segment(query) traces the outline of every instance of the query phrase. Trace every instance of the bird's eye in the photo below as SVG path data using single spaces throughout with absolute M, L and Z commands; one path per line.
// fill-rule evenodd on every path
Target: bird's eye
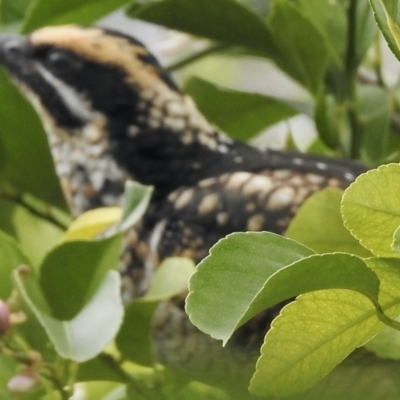
M 51 67 L 54 71 L 61 73 L 67 72 L 78 69 L 80 65 L 79 61 L 69 54 L 59 50 L 50 51 L 47 55 L 47 62 Z

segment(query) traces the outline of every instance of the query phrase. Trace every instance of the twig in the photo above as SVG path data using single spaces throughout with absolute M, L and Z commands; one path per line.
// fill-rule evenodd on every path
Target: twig
M 38 199 L 31 195 L 16 190 L 8 185 L 7 186 L 3 185 L 0 189 L 0 196 L 23 207 L 31 213 L 43 219 L 64 230 L 67 229 L 71 221 L 71 217 L 66 213 L 55 207 Z

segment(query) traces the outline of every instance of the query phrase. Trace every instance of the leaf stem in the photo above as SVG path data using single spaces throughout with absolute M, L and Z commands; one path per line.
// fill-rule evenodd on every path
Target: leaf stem
M 101 353 L 99 356 L 101 360 L 121 378 L 123 382 L 125 382 L 133 386 L 138 393 L 145 399 L 151 400 L 155 400 L 154 395 L 155 395 L 154 391 L 150 390 L 140 381 L 136 379 L 125 371 L 120 364 L 114 357 L 109 354 L 105 353 Z
M 51 205 L 26 193 L 23 193 L 8 185 L 2 185 L 0 188 L 0 196 L 23 207 L 34 215 L 55 225 L 63 230 L 67 229 L 71 221 L 71 217 L 66 213 Z
M 378 85 L 379 85 L 385 89 L 385 85 L 382 74 L 382 56 L 381 41 L 380 43 L 381 38 L 379 34 L 376 34 L 375 38 L 373 42 L 373 48 L 374 52 L 373 59 L 373 66 L 377 81 Z
M 380 307 L 377 307 L 377 315 L 378 319 L 386 325 L 398 331 L 400 331 L 400 322 L 392 319 L 386 316 L 383 311 Z
M 356 54 L 356 35 L 357 13 L 357 0 L 350 0 L 347 16 L 347 21 L 348 25 L 347 32 L 347 44 L 345 64 L 346 84 L 346 95 L 345 104 L 346 106 L 348 123 L 350 128 L 350 135 L 348 155 L 352 158 L 358 158 L 360 151 L 362 139 L 359 130 L 359 125 L 357 115 L 355 108 L 356 100 L 356 81 L 357 67 L 359 61 Z
M 49 374 L 46 374 L 42 373 L 41 376 L 51 382 L 54 388 L 58 391 L 60 395 L 62 400 L 67 400 L 70 398 L 71 394 L 72 393 L 70 393 L 64 389 L 63 384 L 55 377 L 53 373 Z

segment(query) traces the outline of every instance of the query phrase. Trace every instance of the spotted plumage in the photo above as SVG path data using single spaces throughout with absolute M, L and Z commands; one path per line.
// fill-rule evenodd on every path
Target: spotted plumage
M 218 239 L 233 231 L 264 230 L 283 233 L 299 206 L 314 192 L 328 186 L 344 188 L 364 169 L 360 164 L 320 157 L 274 151 L 262 151 L 229 138 L 206 120 L 189 97 L 183 94 L 142 44 L 128 36 L 98 28 L 83 28 L 75 26 L 42 28 L 28 36 L 4 35 L 0 37 L 0 63 L 8 72 L 11 78 L 31 102 L 43 121 L 59 178 L 74 216 L 97 206 L 119 205 L 122 200 L 124 183 L 128 178 L 155 186 L 154 194 L 148 211 L 140 223 L 127 233 L 121 263 L 124 299 L 144 295 L 156 268 L 163 259 L 173 255 L 186 256 L 198 261 L 206 255 L 208 250 Z M 256 343 L 267 328 L 274 312 L 270 312 L 242 328 L 226 349 L 220 349 L 220 344 L 197 331 L 184 315 L 181 298 L 175 302 L 163 304 L 157 313 L 154 332 L 156 352 L 161 360 L 176 367 L 199 374 L 199 363 L 213 364 L 217 352 L 220 366 L 224 365 L 223 354 L 233 354 L 240 360 L 250 359 L 258 349 L 251 338 L 250 330 L 258 332 Z M 211 354 L 211 358 L 204 358 L 204 354 Z

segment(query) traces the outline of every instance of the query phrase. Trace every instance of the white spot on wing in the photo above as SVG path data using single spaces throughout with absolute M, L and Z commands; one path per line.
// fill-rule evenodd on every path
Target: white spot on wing
M 198 210 L 201 215 L 204 215 L 209 213 L 213 211 L 218 205 L 219 201 L 219 197 L 217 194 L 213 193 L 205 196 L 200 203 L 198 207 Z
M 186 189 L 188 190 L 184 190 L 176 200 L 174 204 L 175 208 L 178 210 L 183 208 L 190 203 L 190 202 L 193 198 L 194 194 L 194 190 L 192 189 Z
M 263 193 L 267 192 L 273 188 L 273 184 L 272 180 L 268 177 L 261 175 L 256 175 L 248 181 L 243 187 L 242 190 L 244 195 L 254 195 L 258 193 L 265 192 Z
M 268 199 L 267 205 L 267 209 L 271 210 L 275 210 L 284 208 L 291 204 L 293 202 L 295 194 L 295 189 L 290 186 L 285 186 L 283 187 L 278 189 L 271 194 Z
M 304 160 L 300 158 L 294 158 L 293 161 L 294 164 L 297 165 L 304 165 Z

